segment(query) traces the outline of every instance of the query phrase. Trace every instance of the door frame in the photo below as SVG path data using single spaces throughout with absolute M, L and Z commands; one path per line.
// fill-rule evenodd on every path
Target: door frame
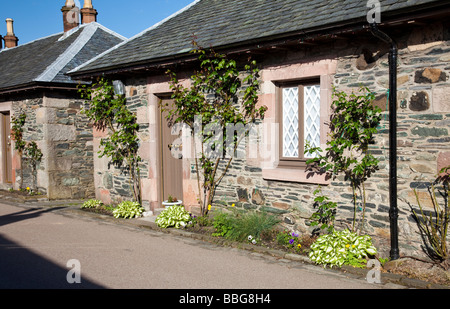
M 164 170 L 164 156 L 163 151 L 164 147 L 163 143 L 164 139 L 163 134 L 163 124 L 164 124 L 162 111 L 159 105 L 160 100 L 169 100 L 172 93 L 160 93 L 157 95 L 158 99 L 157 113 L 158 143 L 158 150 L 159 172 L 160 178 L 158 182 L 158 198 L 161 202 L 165 200 L 167 196 L 164 196 L 165 190 L 164 185 L 166 176 Z M 176 196 L 179 200 L 183 200 L 184 189 L 183 186 L 183 178 L 181 179 L 181 196 Z M 180 165 L 180 171 L 181 177 L 183 177 L 183 163 L 183 159 L 178 159 L 181 160 Z
M 0 181 L 1 185 L 5 186 L 9 186 L 14 185 L 15 181 L 14 164 L 14 142 L 11 138 L 11 118 L 13 114 L 12 111 L 12 102 L 2 102 L 0 105 L 0 111 L 1 115 L 0 124 L 0 158 L 1 162 L 0 167 Z M 8 155 L 10 162 L 10 167 L 11 178 L 9 182 L 8 180 L 6 168 L 7 168 L 7 163 L 5 160 L 5 155 Z M 3 115 L 5 114 L 9 114 L 10 120 L 10 124 L 9 128 L 4 128 Z M 9 153 L 6 153 L 7 149 L 6 143 L 8 138 L 9 135 L 10 148 Z M 3 136 L 3 131 L 5 134 L 7 136 Z
M 149 173 L 148 178 L 141 180 L 146 189 L 143 193 L 144 199 L 149 201 L 151 210 L 157 209 L 162 207 L 162 203 L 161 172 L 161 164 L 160 155 L 161 151 L 160 130 L 160 110 L 159 105 L 160 99 L 172 95 L 172 89 L 166 75 L 159 75 L 147 77 L 148 112 L 149 122 L 149 140 L 148 144 L 149 150 Z M 183 201 L 186 207 L 191 207 L 185 203 L 186 201 L 186 192 L 187 188 L 186 179 L 190 179 L 190 162 L 183 157 Z M 189 74 L 181 74 L 179 81 L 185 87 L 190 87 L 191 83 Z

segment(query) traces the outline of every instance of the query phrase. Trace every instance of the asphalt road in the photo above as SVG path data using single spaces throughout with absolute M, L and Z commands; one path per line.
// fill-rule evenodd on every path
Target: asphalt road
M 244 250 L 222 247 L 202 241 L 149 230 L 125 226 L 77 216 L 69 216 L 58 208 L 29 208 L 0 204 L 0 289 L 77 289 L 81 288 L 98 289 L 275 289 L 379 289 L 385 287 L 335 271 L 325 270 L 320 267 L 287 260 L 282 260 Z

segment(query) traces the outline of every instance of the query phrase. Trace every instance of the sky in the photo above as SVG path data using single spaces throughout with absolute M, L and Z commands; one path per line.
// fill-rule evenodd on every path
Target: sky
M 97 22 L 127 38 L 129 38 L 141 32 L 193 2 L 195 0 L 92 0 L 93 7 L 98 11 Z M 14 21 L 14 30 L 15 34 L 19 39 L 19 46 L 37 39 L 58 33 L 63 32 L 63 21 L 61 9 L 65 4 L 65 0 L 0 0 L 0 35 L 6 36 L 6 19 L 11 17 Z M 75 2 L 81 9 L 84 4 L 84 0 L 75 0 Z

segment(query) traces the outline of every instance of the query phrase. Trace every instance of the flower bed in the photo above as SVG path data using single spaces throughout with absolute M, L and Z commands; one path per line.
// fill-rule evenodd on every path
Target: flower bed
M 85 211 L 108 215 L 118 218 L 130 219 L 142 216 L 144 209 L 139 203 L 135 202 L 126 201 L 121 203 L 115 207 L 103 204 L 100 200 L 91 199 L 83 203 L 81 209 Z

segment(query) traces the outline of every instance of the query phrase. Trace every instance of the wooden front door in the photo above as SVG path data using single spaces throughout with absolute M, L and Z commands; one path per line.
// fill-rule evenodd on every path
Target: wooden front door
M 2 139 L 1 143 L 2 147 L 1 151 L 2 155 L 2 166 L 3 176 L 2 174 L 3 183 L 13 183 L 12 174 L 12 162 L 11 139 L 11 135 L 10 113 L 0 113 L 1 120 L 0 137 Z
M 161 200 L 163 201 L 168 199 L 169 195 L 175 197 L 179 200 L 183 200 L 183 177 L 182 158 L 180 154 L 181 150 L 180 146 L 181 142 L 181 132 L 173 132 L 172 127 L 170 127 L 166 117 L 167 113 L 160 110 L 160 135 L 161 147 L 160 156 L 162 172 L 161 173 Z M 163 99 L 163 103 L 168 103 L 170 107 L 173 103 L 173 100 L 169 99 Z

